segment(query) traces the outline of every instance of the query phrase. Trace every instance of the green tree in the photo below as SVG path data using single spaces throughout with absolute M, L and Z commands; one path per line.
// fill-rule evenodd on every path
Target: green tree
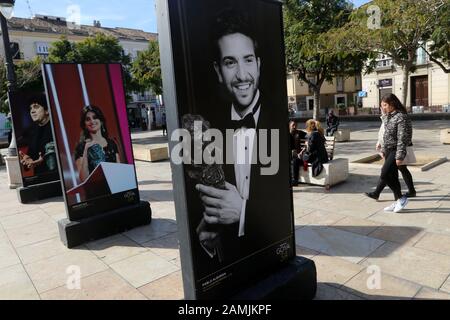
M 131 60 L 130 56 L 125 54 L 122 47 L 119 42 L 115 37 L 106 35 L 99 33 L 80 42 L 76 43 L 71 43 L 64 37 L 60 40 L 52 44 L 48 60 L 55 63 L 121 63 L 124 69 L 124 84 L 127 95 L 127 100 L 130 100 L 130 93 L 139 88 L 131 76 Z
M 67 37 L 63 36 L 60 40 L 53 43 L 49 50 L 49 54 L 48 61 L 51 63 L 56 63 L 73 62 L 77 60 L 76 53 L 75 44 L 69 41 L 68 41 Z
M 356 52 L 342 47 L 334 38 L 334 32 L 349 22 L 352 6 L 347 0 L 287 0 L 284 11 L 286 54 L 288 71 L 294 72 L 300 80 L 308 84 L 314 95 L 314 119 L 319 119 L 320 101 L 320 94 L 322 86 L 325 81 L 331 82 L 336 77 L 340 76 L 345 78 L 362 73 L 364 63 L 369 55 L 365 52 Z
M 426 51 L 429 56 L 430 60 L 434 62 L 440 66 L 446 73 L 450 73 L 450 68 L 447 66 L 450 65 L 450 2 L 446 1 L 444 5 L 441 6 L 438 13 L 438 17 L 435 21 L 434 29 L 430 36 L 430 47 L 428 48 L 423 45 L 422 48 Z
M 337 41 L 346 43 L 345 47 L 349 49 L 378 55 L 382 54 L 390 57 L 395 64 L 401 67 L 403 71 L 402 92 L 402 102 L 406 105 L 409 87 L 409 75 L 416 70 L 417 53 L 419 48 L 425 47 L 433 35 L 437 38 L 436 27 L 441 19 L 442 10 L 445 4 L 444 0 L 373 0 L 368 4 L 361 7 L 352 14 L 351 22 L 335 35 Z M 436 54 L 435 50 L 436 57 L 441 56 Z
M 133 63 L 131 70 L 132 74 L 134 78 L 143 91 L 147 89 L 151 89 L 156 95 L 162 94 L 162 82 L 160 60 L 159 46 L 157 41 L 150 41 L 149 46 L 147 50 L 139 53 L 137 59 Z
M 34 59 L 29 61 L 24 61 L 17 64 L 14 67 L 16 75 L 16 90 L 25 90 L 44 91 L 44 87 L 42 77 L 42 73 L 41 69 L 42 59 L 38 57 Z M 0 113 L 9 113 L 9 106 L 7 102 L 7 86 L 6 71 L 5 66 L 3 61 L 0 61 Z

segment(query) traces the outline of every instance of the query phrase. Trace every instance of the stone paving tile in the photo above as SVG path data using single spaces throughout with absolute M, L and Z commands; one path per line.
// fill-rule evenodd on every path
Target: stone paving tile
M 144 243 L 143 246 L 159 256 L 169 261 L 175 259 L 179 257 L 179 248 L 178 239 L 176 233 Z
M 306 248 L 300 246 L 296 246 L 296 255 L 299 256 L 304 257 L 310 259 L 311 259 L 315 256 L 319 254 L 319 252 L 317 251 Z
M 28 276 L 22 265 L 16 263 L 16 265 L 1 269 L 0 272 L 0 300 L 39 300 L 39 296 L 36 290 Z
M 19 213 L 14 215 L 0 218 L 0 222 L 5 230 L 17 228 L 21 228 L 33 225 L 38 223 L 49 222 L 49 216 L 41 209 L 37 209 L 30 212 L 23 213 Z
M 140 244 L 153 240 L 160 238 L 169 234 L 177 232 L 177 227 L 175 223 L 170 220 L 164 219 L 154 218 L 150 225 L 137 228 L 124 233 L 125 236 L 136 242 Z
M 120 261 L 147 251 L 147 249 L 141 246 L 135 242 L 124 236 L 120 234 L 114 236 L 88 243 L 86 245 L 87 248 L 105 263 L 109 265 L 116 262 Z
M 424 249 L 435 252 L 450 256 L 450 236 L 437 234 L 427 233 L 426 233 L 414 246 L 418 248 Z
M 373 271 L 369 269 L 364 269 L 360 273 L 344 284 L 345 290 L 366 299 L 375 300 L 410 300 L 420 291 L 421 286 L 415 283 L 399 278 L 387 274 L 381 273 L 379 288 L 373 279 L 374 275 Z
M 53 197 L 55 198 L 51 198 L 38 201 L 33 204 L 35 204 L 39 205 L 39 207 L 45 210 L 48 209 L 55 207 L 65 208 L 63 197 Z
M 49 219 L 42 222 L 27 226 L 18 228 L 10 229 L 6 230 L 9 238 L 13 245 L 17 248 L 38 242 L 39 242 L 53 238 L 59 235 L 57 224 L 53 220 Z
M 64 246 L 61 241 L 59 237 L 54 237 L 54 238 L 40 242 L 35 243 L 25 246 L 18 248 L 17 252 L 21 259 L 23 264 L 28 264 L 46 259 L 65 253 L 70 253 L 71 251 Z
M 306 202 L 315 202 L 320 201 L 326 198 L 329 195 L 324 193 L 323 188 L 317 188 L 318 191 L 311 190 L 312 186 L 301 185 L 303 186 L 296 188 L 294 188 L 293 193 L 293 195 L 294 199 L 299 198 L 300 198 Z
M 320 210 L 316 210 L 302 217 L 295 219 L 295 225 L 298 226 L 312 225 L 321 226 L 328 226 L 333 224 L 345 218 L 345 216 L 340 214 L 335 213 L 328 211 Z
M 181 261 L 180 257 L 176 257 L 178 258 L 169 261 L 170 263 L 174 265 L 179 269 L 181 269 Z
M 137 289 L 143 294 L 150 300 L 180 300 L 184 299 L 184 292 L 183 287 L 182 276 L 181 271 L 177 271 L 159 279 Z
M 158 219 L 163 219 L 175 221 L 176 219 L 176 215 L 174 202 L 151 202 L 152 215 L 154 219 L 160 218 Z
M 142 294 L 114 272 L 111 270 L 107 270 L 84 278 L 81 280 L 80 289 L 70 290 L 65 285 L 41 294 L 41 298 L 44 300 L 144 300 L 146 299 Z
M 444 283 L 450 273 L 450 257 L 422 249 L 387 242 L 381 247 L 371 254 L 372 255 L 361 263 L 366 266 L 373 265 L 379 266 L 382 272 L 426 286 L 437 289 Z
M 113 264 L 110 267 L 137 289 L 138 288 L 174 272 L 180 269 L 171 263 L 151 252 L 146 252 L 141 254 L 134 256 Z
M 380 210 L 381 206 L 379 203 L 373 202 L 363 203 L 365 205 L 355 206 L 354 200 L 352 201 L 343 200 L 341 201 L 336 201 L 332 198 L 328 198 L 320 201 L 320 208 L 332 208 L 334 212 L 347 216 L 351 216 L 359 218 L 364 219 L 372 215 Z
M 68 253 L 61 254 L 50 258 L 25 265 L 25 267 L 38 292 L 41 293 L 51 290 L 66 284 L 70 276 L 75 274 L 67 272 L 70 271 L 70 267 L 80 267 L 81 278 L 106 270 L 108 267 L 103 263 L 92 253 L 86 250 L 73 250 Z
M 429 232 L 450 234 L 450 214 L 446 213 L 440 213 L 423 211 L 410 213 L 401 213 L 397 214 L 384 212 L 380 212 L 370 217 L 369 220 L 374 221 L 381 222 L 387 224 L 400 226 L 421 228 Z
M 361 297 L 351 294 L 343 290 L 337 288 L 328 284 L 320 283 L 318 283 L 317 291 L 316 296 L 314 300 L 363 300 Z
M 327 254 L 327 255 L 340 257 L 353 263 L 357 263 L 361 261 L 385 242 L 380 240 L 359 235 L 352 233 L 331 228 L 312 226 L 308 226 L 296 231 L 296 239 L 297 245 L 301 246 Z
M 361 219 L 353 217 L 347 217 L 343 219 L 336 222 L 332 224 L 332 227 L 341 230 L 366 236 L 371 233 L 379 227 L 380 227 L 380 223 L 369 221 L 365 219 Z
M 9 243 L 5 242 L 1 244 L 0 245 L 0 269 L 18 264 L 20 264 L 20 260 L 16 252 L 13 247 Z
M 440 290 L 447 293 L 450 293 L 450 276 L 444 283 L 441 287 Z
M 392 226 L 388 225 L 385 225 L 378 228 L 368 235 L 371 237 L 383 240 L 400 244 L 413 246 L 419 240 L 425 235 L 425 231 L 420 228 L 414 227 Z
M 311 259 L 315 262 L 317 271 L 317 278 L 318 282 L 323 283 L 328 283 L 333 286 L 340 286 L 345 283 L 360 272 L 364 267 L 358 264 L 352 263 L 340 258 L 322 255 L 318 254 Z
M 50 216 L 55 216 L 66 215 L 66 211 L 65 206 L 63 203 L 58 203 L 56 204 L 51 205 L 53 206 L 41 208 Z
M 449 294 L 439 291 L 429 288 L 423 287 L 419 292 L 413 299 L 416 300 L 450 300 L 450 294 Z
M 0 227 L 0 245 L 1 245 L 5 243 L 9 243 L 9 239 L 8 239 L 7 235 L 1 226 Z
M 5 217 L 14 215 L 19 213 L 30 212 L 40 209 L 39 206 L 30 204 L 24 205 L 19 203 L 16 199 L 12 201 L 7 201 L 9 200 L 2 198 L 2 210 L 0 210 L 0 217 Z

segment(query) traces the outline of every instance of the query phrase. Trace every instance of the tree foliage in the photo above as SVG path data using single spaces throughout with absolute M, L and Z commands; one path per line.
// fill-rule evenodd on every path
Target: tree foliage
M 336 76 L 348 77 L 360 74 L 369 53 L 350 50 L 336 41 L 335 35 L 349 20 L 352 10 L 352 4 L 345 0 L 287 0 L 284 11 L 285 38 L 287 63 L 288 70 L 297 74 L 299 79 L 308 84 L 314 93 L 314 119 L 319 117 L 321 87 L 325 81 L 331 82 Z
M 131 70 L 133 76 L 136 80 L 140 87 L 144 90 L 149 88 L 157 95 L 162 94 L 162 82 L 160 61 L 160 57 L 159 46 L 157 41 L 151 41 L 147 50 L 139 53 L 137 59 L 133 63 Z
M 24 61 L 19 63 L 14 66 L 16 77 L 16 90 L 25 90 L 44 91 L 44 87 L 42 79 L 42 74 L 41 69 L 42 59 L 38 57 L 34 59 L 29 61 Z M 4 62 L 0 60 L 0 113 L 9 113 L 9 106 L 7 102 L 8 97 L 7 96 L 8 89 L 7 87 L 6 70 Z
M 119 42 L 115 37 L 106 35 L 99 33 L 80 42 L 76 43 L 72 43 L 64 37 L 51 45 L 48 61 L 54 63 L 121 63 L 124 69 L 124 84 L 128 100 L 131 98 L 129 94 L 139 88 L 138 86 L 131 76 L 131 60 L 130 56 L 125 54 L 122 47 Z
M 426 48 L 427 43 L 434 37 L 442 40 L 438 46 L 432 49 L 438 59 L 445 56 L 445 46 L 448 50 L 448 37 L 446 47 L 442 28 L 440 32 L 437 27 L 441 21 L 443 9 L 447 6 L 446 1 L 440 0 L 374 0 L 352 12 L 351 21 L 334 36 L 337 41 L 343 44 L 344 48 L 364 53 L 382 54 L 391 58 L 393 62 L 403 69 L 402 101 L 406 104 L 409 83 L 408 78 L 410 73 L 416 70 L 417 53 L 419 48 Z
M 434 22 L 434 27 L 432 32 L 430 36 L 430 47 L 427 52 L 431 60 L 439 65 L 446 73 L 450 73 L 450 67 L 448 67 L 450 63 L 450 2 L 446 1 L 440 8 L 437 15 L 437 18 Z M 445 62 L 447 66 L 444 66 Z

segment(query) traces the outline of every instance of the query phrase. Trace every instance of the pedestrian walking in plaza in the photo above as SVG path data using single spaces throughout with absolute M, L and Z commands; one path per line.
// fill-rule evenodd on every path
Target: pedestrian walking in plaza
M 407 166 L 408 164 L 412 164 L 416 162 L 416 159 L 412 144 L 407 147 L 407 154 L 405 160 L 403 161 L 403 165 L 399 166 L 398 168 L 402 175 L 403 179 L 407 185 L 408 191 L 405 195 L 409 198 L 416 197 L 416 192 L 412 176 Z M 376 146 L 376 151 L 381 152 L 382 147 L 384 144 L 384 132 L 385 134 L 384 120 L 386 119 L 382 109 L 383 116 L 381 116 L 382 123 L 379 130 L 378 139 Z M 383 191 L 386 186 L 387 185 L 380 180 L 375 190 L 376 191 L 364 193 L 369 197 L 373 199 L 378 200 L 382 191 Z
M 299 130 L 297 130 L 297 126 L 296 122 L 291 120 L 289 123 L 290 139 L 290 148 L 292 153 L 291 162 L 291 186 L 298 186 L 299 182 L 299 172 L 300 168 L 303 164 L 303 161 L 301 157 L 302 148 L 304 147 L 306 136 L 306 132 Z
M 399 180 L 398 171 L 400 170 L 405 173 L 406 181 L 410 190 L 410 196 L 415 195 L 415 190 L 412 181 L 412 177 L 407 168 L 403 168 L 407 160 L 408 147 L 412 147 L 412 125 L 406 109 L 394 94 L 388 94 L 382 97 L 381 107 L 383 111 L 382 119 L 384 130 L 382 142 L 380 145 L 380 152 L 385 161 L 381 171 L 380 181 L 377 187 L 389 186 L 393 193 L 396 202 L 384 209 L 387 212 L 399 212 L 405 208 L 408 203 L 408 196 L 402 194 Z M 374 194 L 374 198 L 378 194 Z M 369 196 L 372 194 L 365 194 Z
M 166 115 L 164 112 L 162 115 L 162 132 L 163 136 L 166 136 L 167 134 L 167 124 Z

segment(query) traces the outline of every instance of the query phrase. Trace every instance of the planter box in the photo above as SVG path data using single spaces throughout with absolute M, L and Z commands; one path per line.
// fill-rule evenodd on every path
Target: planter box
M 346 142 L 350 141 L 351 131 L 350 129 L 338 129 L 340 130 L 336 131 L 334 135 L 336 139 L 336 142 Z
M 8 156 L 4 158 L 4 159 L 6 163 L 8 178 L 9 189 L 15 189 L 21 186 L 22 184 L 22 179 L 20 165 L 19 161 L 17 156 L 10 157 Z
M 445 130 L 441 130 L 440 142 L 444 144 L 450 144 L 450 129 L 443 129 Z
M 308 167 L 308 171 L 304 171 L 304 169 L 300 168 L 299 180 L 301 183 L 322 186 L 326 187 L 327 189 L 339 183 L 343 182 L 347 180 L 349 175 L 349 159 L 335 159 L 323 165 L 324 168 L 320 175 L 316 177 L 312 177 L 312 171 L 311 166 Z
M 169 151 L 167 146 L 163 146 L 143 147 L 138 147 L 134 146 L 134 152 L 133 150 L 135 160 L 145 161 L 150 162 L 163 161 L 169 159 Z

